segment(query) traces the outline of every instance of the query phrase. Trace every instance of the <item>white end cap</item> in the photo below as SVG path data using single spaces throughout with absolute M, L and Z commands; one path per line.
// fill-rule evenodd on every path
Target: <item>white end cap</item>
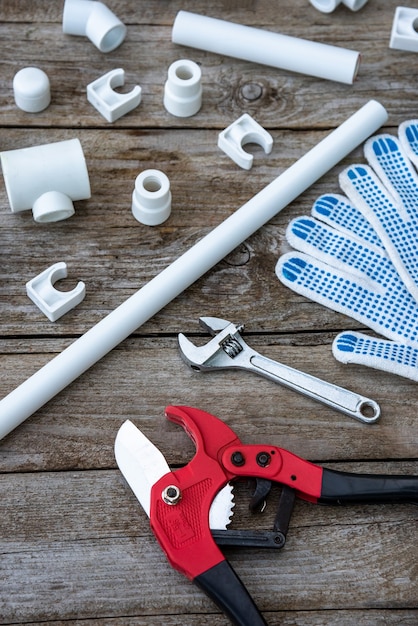
M 41 69 L 34 67 L 26 67 L 16 73 L 13 80 L 13 87 L 15 103 L 22 110 L 31 113 L 36 113 L 41 111 L 48 107 L 50 103 L 50 83 L 47 74 Z
M 153 169 L 148 169 L 138 175 L 135 182 L 135 188 L 132 197 L 132 212 L 134 216 L 140 223 L 151 226 L 159 225 L 168 219 L 171 212 L 171 200 L 170 183 L 168 178 L 163 172 Z

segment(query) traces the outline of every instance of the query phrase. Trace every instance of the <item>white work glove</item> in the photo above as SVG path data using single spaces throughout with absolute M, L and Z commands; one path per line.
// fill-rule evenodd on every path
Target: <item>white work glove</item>
M 375 175 L 368 166 L 353 166 L 344 171 L 341 176 L 345 190 L 362 204 L 362 213 L 345 197 L 336 195 L 323 196 L 316 201 L 312 210 L 313 217 L 298 218 L 289 225 L 287 235 L 289 243 L 303 253 L 291 252 L 280 258 L 276 268 L 277 277 L 291 289 L 317 302 L 353 318 L 391 340 L 387 341 L 354 332 L 341 333 L 333 342 L 334 357 L 345 363 L 359 363 L 401 375 L 418 381 L 418 303 L 411 294 L 411 276 L 414 272 L 414 248 L 418 255 L 418 228 L 414 229 L 411 198 L 417 191 L 416 175 L 400 148 L 397 140 L 388 134 L 370 140 L 365 144 L 368 151 L 380 152 L 378 161 L 384 165 L 404 197 L 408 199 L 408 211 L 390 198 L 387 192 L 383 193 Z M 387 236 L 385 244 L 398 263 L 402 261 L 403 277 L 408 284 L 408 290 L 384 248 L 381 240 L 361 213 L 369 215 L 372 207 L 376 228 L 383 232 L 383 224 L 395 231 L 394 221 L 398 220 L 399 229 Z M 409 145 L 408 152 L 412 155 L 418 133 L 418 122 L 407 122 L 401 126 L 403 141 Z M 405 186 L 411 184 L 413 188 L 411 194 Z M 396 155 L 397 167 L 392 166 Z

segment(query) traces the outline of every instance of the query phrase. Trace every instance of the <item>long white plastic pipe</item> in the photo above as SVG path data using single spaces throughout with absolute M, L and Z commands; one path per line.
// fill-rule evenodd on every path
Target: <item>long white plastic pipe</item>
M 348 84 L 352 84 L 356 77 L 360 62 L 360 52 L 298 38 L 205 16 L 181 10 L 175 18 L 172 31 L 172 39 L 174 43 L 212 52 L 273 67 Z
M 6 435 L 68 385 L 175 298 L 299 195 L 386 122 L 388 116 L 383 106 L 376 101 L 371 100 L 250 200 L 123 303 L 13 391 L 0 401 L 0 439 Z

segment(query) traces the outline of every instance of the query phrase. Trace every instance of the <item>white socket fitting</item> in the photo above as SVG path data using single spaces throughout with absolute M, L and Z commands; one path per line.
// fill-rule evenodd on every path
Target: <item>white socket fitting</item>
M 202 102 L 201 69 L 195 62 L 185 59 L 181 59 L 170 65 L 168 72 L 168 78 L 165 84 L 164 93 L 164 105 L 167 111 L 173 115 L 179 117 L 189 117 L 194 115 L 200 110 Z
M 177 44 L 188 46 L 273 67 L 349 84 L 353 83 L 356 77 L 360 62 L 359 52 L 339 47 L 280 34 L 266 30 L 246 26 L 185 11 L 179 11 L 174 22 L 172 32 L 172 41 Z
M 264 150 L 266 154 L 270 154 L 273 146 L 273 139 L 270 133 L 269 133 L 248 114 L 246 112 L 218 135 L 218 147 L 222 150 L 238 165 L 244 169 L 251 170 L 254 156 L 243 149 L 243 145 L 250 143 L 254 143 L 260 145 Z
M 63 15 L 63 33 L 72 35 L 85 36 L 102 52 L 106 53 L 116 49 L 123 41 L 126 35 L 126 27 L 113 13 L 107 6 L 100 2 L 92 0 L 65 0 Z
M 26 290 L 28 296 L 48 318 L 51 321 L 55 321 L 70 310 L 79 304 L 85 298 L 85 284 L 80 281 L 72 291 L 59 291 L 54 287 L 54 283 L 59 280 L 67 277 L 67 266 L 65 262 L 58 262 L 45 270 L 40 274 L 26 283 Z
M 140 223 L 151 226 L 159 225 L 168 219 L 171 212 L 171 198 L 170 183 L 168 178 L 163 172 L 153 169 L 149 169 L 140 173 L 137 177 L 135 183 L 135 188 L 132 197 L 132 212 L 134 216 Z
M 135 108 L 140 104 L 142 91 L 140 86 L 136 85 L 130 93 L 121 93 L 114 91 L 114 87 L 120 87 L 124 85 L 125 73 L 121 67 L 110 71 L 94 81 L 87 86 L 87 99 L 103 116 L 109 122 L 113 122 L 126 114 Z
M 65 219 L 74 214 L 73 201 L 90 198 L 91 194 L 88 172 L 82 148 L 79 139 L 73 139 L 60 142 L 2 152 L 0 158 L 7 193 L 12 213 L 32 209 L 34 220 L 42 223 L 53 222 Z
M 353 11 L 357 11 L 361 9 L 366 4 L 368 0 L 310 0 L 311 3 L 315 8 L 324 13 L 330 13 L 334 11 L 341 3 Z
M 393 22 L 389 48 L 413 52 L 418 52 L 418 9 L 404 7 L 398 6 L 396 10 Z
M 47 74 L 41 69 L 34 67 L 27 67 L 18 71 L 15 75 L 13 81 L 13 87 L 15 103 L 22 110 L 31 113 L 37 113 L 47 108 L 50 103 L 50 83 Z

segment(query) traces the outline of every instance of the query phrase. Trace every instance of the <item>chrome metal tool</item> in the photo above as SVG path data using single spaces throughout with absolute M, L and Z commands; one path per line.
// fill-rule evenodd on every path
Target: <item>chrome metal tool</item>
M 236 325 L 226 320 L 214 317 L 200 317 L 199 322 L 214 338 L 203 346 L 196 346 L 183 334 L 179 334 L 178 339 L 182 358 L 194 371 L 207 372 L 218 369 L 237 368 L 251 371 L 309 397 L 367 424 L 372 424 L 380 418 L 380 406 L 373 400 L 263 356 L 248 346 L 241 336 L 243 325 Z

